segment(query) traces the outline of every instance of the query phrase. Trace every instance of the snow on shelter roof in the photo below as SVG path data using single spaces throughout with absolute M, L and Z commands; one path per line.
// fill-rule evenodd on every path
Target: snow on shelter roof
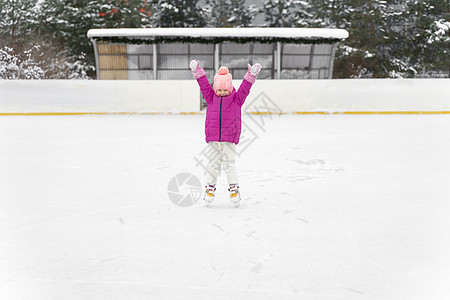
M 90 38 L 103 38 L 114 37 L 137 38 L 146 39 L 144 38 L 167 37 L 179 37 L 212 38 L 228 37 L 247 38 L 276 38 L 299 39 L 346 39 L 350 34 L 344 29 L 312 28 L 271 28 L 253 27 L 251 28 L 130 28 L 108 29 L 90 29 L 86 35 Z

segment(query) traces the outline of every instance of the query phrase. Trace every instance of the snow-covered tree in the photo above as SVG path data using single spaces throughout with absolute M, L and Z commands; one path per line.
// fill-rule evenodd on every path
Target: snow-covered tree
M 17 47 L 21 47 L 22 40 L 26 38 L 27 34 L 32 30 L 32 26 L 36 23 L 37 0 L 0 0 L 0 34 L 1 44 L 5 45 L 6 44 Z
M 101 22 L 101 27 L 114 28 L 135 28 L 150 27 L 150 18 L 152 14 L 152 10 L 150 1 L 144 0 L 104 0 L 98 2 L 101 3 L 100 8 L 99 16 L 103 18 Z
M 265 23 L 264 26 L 271 27 L 295 27 L 296 23 L 298 20 L 298 6 L 304 4 L 304 1 L 292 0 L 265 0 L 261 9 L 264 14 Z
M 213 27 L 231 27 L 231 24 L 228 23 L 228 19 L 230 18 L 231 14 L 229 7 L 229 0 L 205 0 L 206 4 L 203 9 L 207 21 L 207 25 Z
M 408 17 L 408 24 L 403 31 L 403 36 L 406 41 L 404 47 L 405 55 L 410 58 L 410 64 L 415 66 L 419 73 L 425 75 L 430 72 L 447 72 L 450 78 L 450 3 L 445 0 L 431 0 L 427 1 L 411 0 L 407 4 L 404 14 Z
M 199 0 L 176 0 L 172 1 L 162 0 L 152 0 L 152 14 L 151 23 L 153 27 L 202 27 L 206 25 L 206 21 L 203 12 L 198 5 Z
M 398 53 L 402 43 L 401 39 L 394 29 L 400 15 L 384 0 L 369 0 L 365 1 L 355 0 L 338 0 L 330 1 L 320 0 L 314 5 L 316 6 L 314 20 L 328 27 L 345 28 L 351 34 L 344 44 L 353 50 L 349 51 L 341 45 L 337 50 L 335 64 L 335 77 L 377 77 L 381 78 L 393 76 L 396 77 L 403 73 L 413 71 L 409 68 L 403 56 Z
M 445 22 L 449 20 L 450 4 L 445 0 L 407 0 L 395 5 L 391 1 L 373 0 L 362 1 L 356 0 L 316 0 L 313 20 L 317 21 L 317 27 L 329 27 L 344 28 L 349 31 L 350 35 L 348 39 L 338 47 L 335 62 L 335 77 L 411 77 L 420 76 L 419 73 L 426 69 L 449 70 L 449 45 Z M 349 47 L 353 51 L 348 51 Z
M 232 11 L 231 16 L 227 21 L 235 27 L 250 27 L 259 11 L 259 9 L 254 5 L 245 6 L 245 0 L 231 0 L 230 7 Z
M 92 44 L 86 35 L 88 30 L 94 28 L 112 28 L 133 27 L 137 28 L 150 26 L 150 18 L 152 14 L 150 1 L 144 0 L 64 0 L 43 0 L 40 9 L 40 22 L 39 35 L 45 37 L 48 45 L 46 45 L 50 53 L 54 53 L 53 57 L 45 59 L 49 68 L 47 75 L 50 79 L 64 74 L 65 78 L 86 77 L 85 73 L 91 76 L 94 76 L 94 68 L 95 62 L 93 48 Z M 79 73 L 74 72 L 78 69 Z
M 313 6 L 313 15 L 309 22 L 313 27 L 338 28 L 345 28 L 349 27 L 349 20 L 344 17 L 350 13 L 349 8 L 347 8 L 348 1 L 344 0 L 315 0 L 311 3 Z
M 245 4 L 245 0 L 205 0 L 206 4 L 203 10 L 205 14 L 208 26 L 215 27 L 250 27 L 254 19 L 259 11 L 254 5 L 246 6 Z
M 295 2 L 294 22 L 293 26 L 298 27 L 317 27 L 317 20 L 314 20 L 315 12 L 314 1 L 312 0 L 299 0 Z
M 45 76 L 45 72 L 32 57 L 33 53 L 40 49 L 37 45 L 33 47 L 23 52 L 24 53 L 17 54 L 15 50 L 10 47 L 6 47 L 0 48 L 0 79 L 43 79 Z
M 91 79 L 91 75 L 95 70 L 94 66 L 91 65 L 86 58 L 86 54 L 82 53 L 78 56 L 68 56 L 66 52 L 61 51 L 56 53 L 56 55 L 45 61 L 43 61 L 45 68 L 45 78 L 50 79 Z
M 99 15 L 100 6 L 97 2 L 90 0 L 44 0 L 41 5 L 40 10 L 40 22 L 39 35 L 44 36 L 48 36 L 56 41 L 65 48 L 70 55 L 79 55 L 82 53 L 93 53 L 92 45 L 86 35 L 87 31 L 92 28 L 99 28 L 102 21 Z

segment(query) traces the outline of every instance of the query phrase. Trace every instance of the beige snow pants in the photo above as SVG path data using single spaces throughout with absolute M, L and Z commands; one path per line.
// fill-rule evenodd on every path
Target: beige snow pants
M 209 186 L 217 183 L 217 178 L 220 173 L 222 165 L 224 170 L 227 177 L 228 184 L 238 184 L 238 179 L 237 179 L 235 159 L 236 153 L 236 144 L 228 142 L 221 142 L 213 141 L 208 143 L 208 151 L 211 155 L 209 156 L 209 160 L 207 168 L 206 182 Z

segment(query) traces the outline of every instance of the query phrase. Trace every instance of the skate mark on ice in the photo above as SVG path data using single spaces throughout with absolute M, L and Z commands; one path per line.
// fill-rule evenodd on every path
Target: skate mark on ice
M 159 170 L 170 168 L 169 167 L 171 166 L 161 166 L 159 167 L 155 168 Z
M 286 215 L 292 212 L 292 211 L 288 209 L 284 211 L 282 215 Z
M 315 261 L 316 257 L 317 257 L 319 252 L 319 248 L 317 246 L 315 253 L 311 259 L 311 260 L 308 270 L 308 274 L 310 274 L 311 273 L 312 267 Z
M 224 271 L 219 271 L 215 266 L 212 266 L 212 268 L 215 272 L 219 273 L 220 272 L 220 274 L 219 274 L 217 279 L 216 279 L 214 283 L 215 283 L 221 280 L 221 279 L 225 273 Z
M 310 222 L 306 220 L 298 217 L 295 218 L 305 223 L 309 223 Z
M 249 238 L 252 238 L 258 241 L 262 241 L 262 240 L 254 236 L 254 235 L 256 232 L 257 231 L 253 231 L 248 233 L 245 235 Z
M 96 263 L 102 263 L 111 261 L 122 257 L 122 255 L 118 256 L 117 256 L 101 260 Z
M 292 182 L 303 181 L 315 179 L 314 177 L 308 176 L 291 176 L 294 178 L 289 181 Z
M 315 159 L 307 161 L 297 160 L 292 160 L 295 162 L 301 165 L 311 166 L 312 165 L 324 165 L 325 163 L 325 161 L 320 159 Z
M 331 167 L 329 168 L 322 168 L 318 169 L 321 171 L 330 172 L 342 172 L 345 170 L 342 168 L 337 168 Z
M 361 295 L 364 294 L 366 294 L 362 291 L 360 291 L 355 289 L 349 288 L 345 288 L 345 289 L 354 293 L 361 294 Z
M 301 170 L 309 173 L 310 172 L 314 173 L 320 171 L 324 171 L 329 172 L 331 171 L 336 172 L 340 172 L 344 171 L 344 168 L 338 163 L 332 161 L 328 161 L 320 159 L 314 159 L 312 160 L 307 161 L 297 160 L 290 160 L 302 166 L 303 168 L 299 170 Z
M 222 229 L 223 228 L 218 225 L 214 223 L 210 225 L 212 225 L 212 226 L 216 227 L 223 232 L 225 231 Z
M 260 273 L 264 266 L 263 264 L 259 262 L 260 263 L 258 263 L 254 266 L 252 267 L 251 272 L 256 273 Z

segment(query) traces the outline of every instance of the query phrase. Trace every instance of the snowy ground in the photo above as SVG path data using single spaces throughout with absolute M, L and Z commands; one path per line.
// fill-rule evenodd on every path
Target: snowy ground
M 213 206 L 207 209 L 200 201 L 190 207 L 178 207 L 169 200 L 167 190 L 169 181 L 181 172 L 191 172 L 204 183 L 203 169 L 195 162 L 206 145 L 203 134 L 204 115 L 108 115 L 104 116 L 16 116 L 0 117 L 0 299 L 333 299 L 450 299 L 450 158 L 450 115 L 283 115 L 267 119 L 261 128 L 247 115 L 244 120 L 258 136 L 239 155 L 238 168 L 243 204 L 241 208 L 234 208 L 228 203 L 225 174 L 219 178 L 218 196 Z

